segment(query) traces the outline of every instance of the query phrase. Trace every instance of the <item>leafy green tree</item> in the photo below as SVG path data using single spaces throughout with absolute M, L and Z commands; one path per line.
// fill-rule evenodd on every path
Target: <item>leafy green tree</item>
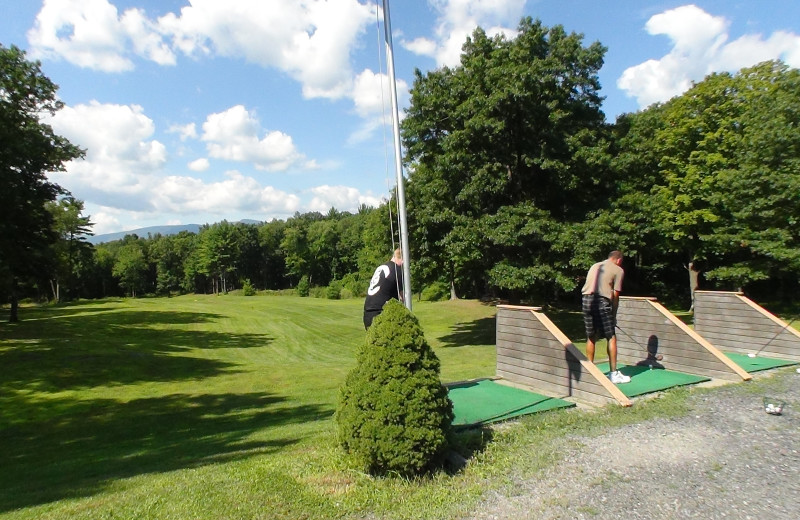
M 113 275 L 120 280 L 120 285 L 127 290 L 131 297 L 135 298 L 137 294 L 145 285 L 148 266 L 144 251 L 142 245 L 136 240 L 132 240 L 119 248 L 117 252 L 112 270 Z
M 284 288 L 286 283 L 286 268 L 284 252 L 281 248 L 281 243 L 283 239 L 286 226 L 285 221 L 273 220 L 258 227 L 258 241 L 261 254 L 259 276 L 260 284 L 256 284 L 266 289 L 277 289 Z
M 198 246 L 196 251 L 197 259 L 197 270 L 204 275 L 211 281 L 213 293 L 227 292 L 231 273 L 235 271 L 236 263 L 238 259 L 238 251 L 236 245 L 236 235 L 235 226 L 227 221 L 223 221 L 210 226 L 204 226 L 200 231 L 198 238 Z
M 66 162 L 82 157 L 83 152 L 64 138 L 55 134 L 50 126 L 40 121 L 43 114 L 54 114 L 64 105 L 56 96 L 57 86 L 41 72 L 40 63 L 27 61 L 24 51 L 14 46 L 7 48 L 0 45 L 0 238 L 0 288 L 11 300 L 10 321 L 18 321 L 18 287 L 27 279 L 39 277 L 48 270 L 50 246 L 56 241 L 51 215 L 46 208 L 46 203 L 55 200 L 62 188 L 46 179 L 47 172 L 62 171 Z
M 156 291 L 161 294 L 166 294 L 183 289 L 183 283 L 186 278 L 185 268 L 188 259 L 193 252 L 195 247 L 196 234 L 181 230 L 179 234 L 166 236 L 158 235 L 150 238 L 150 260 L 156 263 Z
M 262 263 L 263 255 L 259 240 L 259 234 L 257 226 L 252 224 L 239 223 L 234 226 L 234 237 L 236 253 L 234 265 L 235 271 L 235 280 L 243 286 L 245 279 L 252 285 L 252 280 L 257 278 L 261 274 L 263 267 Z
M 98 244 L 93 247 L 94 254 L 86 276 L 86 285 L 91 296 L 95 298 L 102 298 L 124 294 L 119 287 L 118 280 L 114 279 L 113 270 L 115 259 L 115 252 L 118 248 L 105 244 Z
M 341 390 L 336 416 L 340 443 L 366 471 L 376 474 L 397 473 L 404 475 L 415 475 L 430 469 L 445 455 L 453 417 L 452 405 L 439 379 L 440 363 L 433 350 L 427 342 L 416 318 L 398 300 L 390 300 L 368 330 L 366 341 L 357 354 L 357 365 L 349 374 Z
M 307 231 L 308 261 L 311 277 L 317 286 L 325 286 L 342 274 L 339 270 L 341 263 L 338 252 L 339 238 L 337 223 L 338 219 L 334 216 L 310 224 Z
M 626 179 L 642 178 L 629 186 L 622 200 L 639 204 L 639 214 L 649 214 L 647 232 L 661 234 L 665 239 L 650 243 L 651 248 L 660 244 L 666 258 L 671 256 L 688 268 L 693 281 L 702 270 L 706 277 L 730 288 L 737 288 L 771 278 L 797 278 L 799 253 L 796 221 L 800 210 L 800 200 L 792 194 L 800 193 L 800 137 L 794 128 L 800 111 L 800 72 L 779 62 L 766 62 L 733 75 L 728 73 L 712 74 L 682 95 L 640 113 L 626 117 L 620 133 L 620 147 L 624 160 L 618 164 Z
M 439 69 L 424 75 L 417 70 L 409 111 L 402 128 L 411 173 L 408 188 L 408 207 L 416 258 L 423 268 L 421 275 L 428 282 L 444 279 L 474 298 L 492 289 L 517 296 L 536 292 L 550 294 L 576 287 L 571 246 L 558 241 L 561 235 L 577 232 L 585 218 L 613 196 L 608 150 L 609 130 L 600 107 L 598 72 L 603 63 L 604 48 L 598 43 L 583 47 L 581 34 L 567 34 L 560 25 L 549 29 L 527 17 L 521 21 L 517 36 L 510 40 L 502 36 L 490 38 L 479 28 L 463 47 L 460 66 Z
M 293 280 L 299 282 L 302 278 L 309 282 L 310 273 L 307 232 L 307 223 L 303 221 L 296 221 L 291 224 L 287 224 L 280 246 L 285 255 L 284 258 L 287 272 Z
M 57 201 L 48 202 L 46 206 L 52 217 L 54 224 L 54 230 L 58 238 L 51 248 L 54 267 L 50 283 L 54 301 L 62 301 L 62 286 L 65 286 L 74 293 L 77 289 L 77 281 L 86 267 L 91 263 L 92 251 L 92 245 L 87 241 L 87 237 L 92 236 L 90 216 L 83 216 L 84 202 L 71 196 L 66 196 Z

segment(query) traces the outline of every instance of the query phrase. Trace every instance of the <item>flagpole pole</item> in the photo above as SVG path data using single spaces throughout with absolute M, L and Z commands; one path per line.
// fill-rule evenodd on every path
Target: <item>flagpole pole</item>
M 401 247 L 403 256 L 404 300 L 405 305 L 408 310 L 412 309 L 412 298 L 410 268 L 410 256 L 406 212 L 404 182 L 402 163 L 402 155 L 399 125 L 399 113 L 392 43 L 391 27 L 388 0 L 383 0 L 383 8 L 385 39 L 387 58 L 387 64 L 391 96 L 392 112 L 397 192 L 399 210 Z

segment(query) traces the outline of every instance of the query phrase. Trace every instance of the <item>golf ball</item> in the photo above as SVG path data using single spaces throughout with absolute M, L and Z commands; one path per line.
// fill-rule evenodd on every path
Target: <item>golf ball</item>
M 757 357 L 756 356 L 754 353 L 750 353 L 749 352 L 748 357 L 753 358 Z

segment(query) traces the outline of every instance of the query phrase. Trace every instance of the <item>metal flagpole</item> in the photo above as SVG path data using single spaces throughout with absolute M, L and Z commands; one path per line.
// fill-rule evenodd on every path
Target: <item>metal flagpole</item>
M 393 55 L 391 27 L 388 0 L 383 0 L 383 11 L 388 73 L 390 84 L 393 124 L 394 146 L 398 204 L 399 208 L 401 245 L 403 261 L 404 295 L 404 303 L 409 311 L 412 307 L 412 300 L 410 268 L 410 257 L 405 203 L 404 180 L 402 165 L 402 156 L 399 126 L 399 113 Z

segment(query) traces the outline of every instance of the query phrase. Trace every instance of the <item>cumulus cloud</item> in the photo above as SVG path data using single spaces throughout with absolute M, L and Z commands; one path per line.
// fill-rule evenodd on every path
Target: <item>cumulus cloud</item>
M 210 167 L 210 162 L 205 158 L 201 158 L 194 161 L 192 161 L 187 165 L 190 170 L 197 172 L 202 172 L 208 170 Z
M 408 51 L 434 58 L 439 66 L 456 66 L 460 61 L 461 49 L 465 41 L 479 25 L 490 35 L 501 34 L 512 36 L 517 32 L 508 26 L 516 26 L 523 12 L 525 0 L 430 0 L 431 4 L 438 13 L 434 38 L 423 37 L 401 42 Z
M 356 188 L 344 186 L 336 186 L 322 185 L 308 190 L 314 195 L 308 206 L 308 211 L 314 211 L 325 212 L 332 208 L 343 211 L 356 211 L 361 204 L 376 207 L 380 205 L 381 199 L 371 193 L 363 194 Z
M 389 81 L 387 75 L 374 73 L 370 69 L 366 69 L 356 76 L 352 96 L 356 112 L 363 121 L 360 127 L 348 138 L 351 144 L 364 141 L 372 135 L 375 130 L 384 124 L 391 125 L 393 116 L 386 111 L 391 105 L 391 92 L 389 88 Z M 401 79 L 396 79 L 399 106 L 407 106 L 409 98 L 409 88 L 407 83 Z M 401 110 L 400 116 L 404 115 Z
M 141 106 L 131 105 L 103 104 L 94 101 L 90 103 L 65 107 L 49 120 L 56 132 L 87 151 L 85 159 L 70 161 L 67 165 L 67 172 L 56 172 L 51 175 L 55 181 L 87 193 L 105 192 L 119 194 L 119 204 L 129 207 L 143 208 L 147 200 L 134 196 L 147 191 L 148 178 L 160 170 L 168 159 L 164 144 L 152 138 L 155 128 L 153 121 L 145 115 Z
M 672 41 L 672 48 L 668 54 L 658 59 L 652 59 L 627 69 L 617 81 L 617 86 L 629 96 L 636 98 L 640 108 L 656 102 L 663 102 L 689 89 L 693 82 L 701 81 L 705 76 L 713 72 L 724 71 L 734 72 L 740 69 L 766 60 L 780 58 L 793 67 L 800 67 L 800 36 L 783 31 L 776 32 L 765 39 L 761 35 L 749 34 L 729 42 L 729 21 L 722 17 L 713 16 L 694 5 L 687 5 L 652 16 L 644 27 L 650 35 L 666 35 Z
M 259 169 L 269 171 L 284 171 L 290 168 L 316 169 L 316 164 L 297 151 L 291 136 L 279 131 L 268 131 L 262 138 L 259 121 L 241 105 L 237 105 L 223 112 L 209 115 L 202 126 L 203 132 L 201 139 L 207 143 L 207 149 L 211 157 L 242 162 L 249 162 Z
M 198 136 L 195 123 L 190 123 L 183 125 L 173 125 L 168 128 L 168 133 L 174 133 L 179 135 L 181 141 L 185 141 L 191 139 L 196 139 Z
M 105 0 L 45 0 L 32 28 L 27 35 L 31 47 L 30 52 L 32 58 L 63 59 L 78 66 L 108 72 L 122 72 L 134 68 L 132 57 L 137 55 L 163 65 L 175 64 L 175 55 L 164 41 L 155 24 L 146 18 L 142 11 L 135 9 L 128 10 L 120 16 L 116 7 Z
M 225 179 L 218 182 L 207 182 L 197 178 L 182 176 L 168 176 L 160 181 L 154 195 L 153 204 L 157 211 L 168 213 L 199 212 L 224 215 L 234 212 L 245 212 L 255 214 L 291 214 L 300 207 L 300 198 L 270 186 L 262 186 L 256 179 L 243 175 L 237 171 L 225 172 Z
M 101 211 L 91 214 L 98 233 L 118 225 L 122 214 L 129 220 L 140 220 L 147 215 L 163 215 L 210 214 L 223 218 L 230 213 L 245 213 L 255 215 L 289 215 L 301 208 L 298 196 L 261 183 L 236 171 L 226 172 L 224 180 L 216 181 L 187 176 L 164 174 L 167 157 L 165 146 L 153 138 L 156 126 L 139 105 L 122 105 L 93 103 L 65 107 L 47 120 L 57 134 L 86 149 L 86 159 L 67 162 L 65 172 L 52 172 L 49 177 L 87 202 L 87 207 L 99 207 Z M 211 124 L 207 130 L 210 137 L 224 140 L 228 134 L 249 137 L 257 128 L 257 121 L 238 108 L 228 115 L 228 126 Z M 259 147 L 274 141 L 266 138 L 255 143 L 243 139 L 244 154 L 255 154 L 258 160 Z M 197 172 L 209 170 L 208 159 L 202 158 L 189 163 L 188 169 Z M 280 136 L 277 156 L 287 160 L 284 151 L 294 149 L 281 143 L 284 139 Z
M 215 55 L 245 59 L 250 62 L 284 71 L 303 85 L 303 94 L 308 97 L 342 98 L 349 91 L 351 78 L 350 55 L 367 26 L 374 18 L 374 7 L 372 3 L 363 4 L 356 0 L 275 0 L 268 2 L 257 0 L 231 0 L 224 2 L 213 0 L 196 0 L 189 6 L 182 8 L 179 15 L 170 13 L 158 19 L 158 25 L 161 31 L 172 35 L 174 46 L 186 55 Z
M 110 72 L 121 72 L 134 69 L 134 56 L 164 65 L 176 64 L 176 53 L 192 56 L 223 56 L 281 70 L 299 82 L 306 97 L 341 98 L 347 96 L 352 86 L 351 54 L 374 17 L 374 4 L 350 0 L 273 0 L 269 2 L 258 0 L 195 0 L 179 11 L 152 20 L 142 9 L 129 9 L 120 14 L 117 8 L 107 0 L 45 0 L 28 37 L 33 57 L 61 58 L 79 66 Z

